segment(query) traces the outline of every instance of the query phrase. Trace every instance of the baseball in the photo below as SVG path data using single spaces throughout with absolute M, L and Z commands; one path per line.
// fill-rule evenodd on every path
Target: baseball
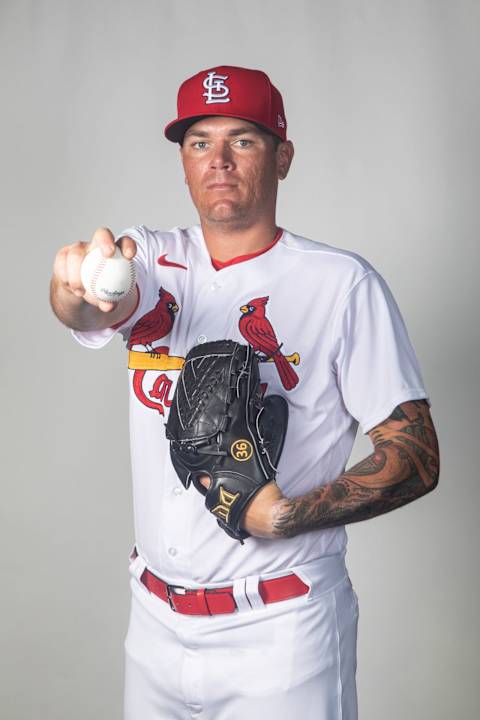
M 100 248 L 96 248 L 89 252 L 84 259 L 81 266 L 81 281 L 86 290 L 99 300 L 109 302 L 118 302 L 128 295 L 135 286 L 136 278 L 136 272 L 133 260 L 128 260 L 122 255 L 121 250 L 117 247 L 113 256 L 107 259 L 103 256 Z

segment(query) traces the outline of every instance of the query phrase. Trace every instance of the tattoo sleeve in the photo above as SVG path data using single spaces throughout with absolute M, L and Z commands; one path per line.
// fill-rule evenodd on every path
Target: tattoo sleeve
M 374 445 L 374 452 L 340 476 L 333 482 L 300 497 L 284 500 L 279 504 L 274 520 L 274 537 L 292 537 L 303 532 L 361 521 L 386 513 L 410 502 L 434 489 L 438 482 L 439 466 L 438 442 L 426 400 L 417 400 L 403 403 L 396 407 L 388 419 L 374 428 L 368 433 Z

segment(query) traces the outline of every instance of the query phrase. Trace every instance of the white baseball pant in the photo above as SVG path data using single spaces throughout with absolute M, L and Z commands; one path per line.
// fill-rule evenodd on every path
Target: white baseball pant
M 287 720 L 357 720 L 356 659 L 358 601 L 346 569 L 343 555 L 334 555 L 292 569 L 310 586 L 309 594 L 265 606 L 257 591 L 255 598 L 249 589 L 249 602 L 259 606 L 252 609 L 247 601 L 244 609 L 226 615 L 192 616 L 173 612 L 168 604 L 149 592 L 139 580 L 145 564 L 140 555 L 131 565 L 132 602 L 129 626 L 125 644 L 125 720 Z M 262 580 L 276 575 L 262 575 Z

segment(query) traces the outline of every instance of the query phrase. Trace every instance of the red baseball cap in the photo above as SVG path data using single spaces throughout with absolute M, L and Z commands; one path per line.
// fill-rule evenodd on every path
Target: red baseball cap
M 178 117 L 165 127 L 165 135 L 171 142 L 182 142 L 186 130 L 199 119 L 210 116 L 220 116 L 240 118 L 257 124 L 285 141 L 287 125 L 283 105 L 282 96 L 263 71 L 231 66 L 218 66 L 200 72 L 182 83 L 179 90 L 177 100 L 177 109 Z

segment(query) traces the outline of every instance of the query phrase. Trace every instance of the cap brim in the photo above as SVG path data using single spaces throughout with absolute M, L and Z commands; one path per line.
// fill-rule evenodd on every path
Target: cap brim
M 199 115 L 201 116 L 196 116 L 179 120 L 175 120 L 169 123 L 165 128 L 164 133 L 167 139 L 173 142 L 182 142 L 185 133 L 190 126 L 202 118 L 208 117 L 211 115 Z
M 246 120 L 256 125 L 264 130 L 268 133 L 276 135 L 283 141 L 283 137 L 279 133 L 275 133 L 269 128 L 261 124 L 255 119 L 245 116 L 240 116 L 234 113 L 230 114 L 223 112 L 221 114 L 209 113 L 204 114 L 182 119 L 176 119 L 165 126 L 164 133 L 167 139 L 173 142 L 181 143 L 186 132 L 191 125 L 200 120 L 209 117 L 231 117 Z

